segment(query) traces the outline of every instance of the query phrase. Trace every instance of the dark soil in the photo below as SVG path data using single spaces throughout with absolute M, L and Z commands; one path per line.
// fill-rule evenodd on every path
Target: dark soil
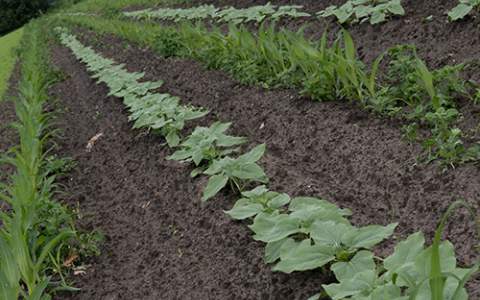
M 60 155 L 72 157 L 78 164 L 69 177 L 64 179 L 62 183 L 72 205 L 79 204 L 82 216 L 81 225 L 84 229 L 100 229 L 106 236 L 102 255 L 90 262 L 86 275 L 76 279 L 77 286 L 83 289 L 79 294 L 57 296 L 58 299 L 277 299 L 303 299 L 317 291 L 321 284 L 330 280 L 317 272 L 289 275 L 272 272 L 262 261 L 263 250 L 262 245 L 253 241 L 245 224 L 232 222 L 222 211 L 231 207 L 235 199 L 234 195 L 224 195 L 203 206 L 199 200 L 203 182 L 189 179 L 189 166 L 165 160 L 169 151 L 160 138 L 131 130 L 121 100 L 106 97 L 107 87 L 95 85 L 83 68 L 65 48 L 55 47 L 52 53 L 53 62 L 69 76 L 67 80 L 54 86 L 51 90 L 52 96 L 59 97 L 66 110 L 59 122 L 64 138 L 58 142 Z M 98 133 L 103 133 L 90 152 L 85 151 L 88 141 Z
M 3 155 L 14 146 L 18 143 L 18 139 L 16 131 L 10 126 L 16 119 L 14 99 L 17 95 L 17 83 L 19 80 L 21 74 L 19 65 L 18 63 L 15 67 L 9 80 L 8 88 L 2 100 L 0 98 L 0 153 Z M 5 183 L 13 170 L 13 169 L 10 165 L 0 164 L 0 182 Z M 1 203 L 0 208 L 1 210 Z
M 253 241 L 245 224 L 231 221 L 221 210 L 231 208 L 236 196 L 226 192 L 205 204 L 200 203 L 200 194 L 205 181 L 189 179 L 190 166 L 164 160 L 169 153 L 161 138 L 132 130 L 120 100 L 106 97 L 107 87 L 95 83 L 67 49 L 55 46 L 52 55 L 53 62 L 70 77 L 53 87 L 52 94 L 60 98 L 67 111 L 60 122 L 66 136 L 60 143 L 60 153 L 75 159 L 79 165 L 64 183 L 72 204 L 78 202 L 84 215 L 83 227 L 100 229 L 107 236 L 102 255 L 92 260 L 86 274 L 76 280 L 82 292 L 72 295 L 61 295 L 59 299 L 304 299 L 330 280 L 317 271 L 286 275 L 274 273 L 262 261 L 262 244 Z M 271 189 L 289 193 L 293 196 L 306 195 L 323 197 L 354 212 L 352 222 L 360 225 L 399 222 L 396 238 L 402 238 L 420 229 L 431 239 L 440 216 L 453 201 L 461 197 L 477 209 L 480 196 L 480 168 L 470 165 L 444 171 L 435 165 L 419 165 L 414 162 L 421 150 L 403 141 L 399 122 L 379 119 L 347 103 L 317 103 L 298 97 L 294 91 L 267 91 L 260 88 L 242 86 L 221 71 L 207 71 L 195 61 L 160 58 L 148 50 L 136 48 L 110 36 L 101 38 L 86 34 L 80 39 L 106 56 L 125 64 L 130 71 L 144 71 L 148 80 L 165 80 L 162 90 L 181 97 L 182 101 L 210 109 L 211 113 L 199 123 L 208 124 L 216 120 L 233 121 L 232 134 L 248 137 L 252 144 L 267 143 L 267 153 L 261 162 L 271 179 Z M 445 236 L 454 243 L 461 264 L 471 264 L 476 257 L 474 248 L 477 243 L 473 223 L 469 222 L 465 212 L 458 212 L 452 217 Z M 476 279 L 470 283 L 469 291 L 474 300 L 480 296 L 480 282 Z M 90 153 L 85 150 L 86 143 L 98 133 L 103 133 Z M 392 249 L 393 241 L 377 249 L 378 255 L 387 255 Z

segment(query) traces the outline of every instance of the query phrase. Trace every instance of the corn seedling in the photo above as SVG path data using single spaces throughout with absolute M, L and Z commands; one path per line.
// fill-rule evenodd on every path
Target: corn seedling
M 60 288 L 69 288 L 63 279 L 58 284 L 52 280 L 52 276 L 58 275 L 63 278 L 62 271 L 55 268 L 55 257 L 59 259 L 64 257 L 62 249 L 76 234 L 73 225 L 73 217 L 67 209 L 52 199 L 56 188 L 50 162 L 46 160 L 45 147 L 46 141 L 51 137 L 50 116 L 44 112 L 44 105 L 47 100 L 47 88 L 52 79 L 46 63 L 47 42 L 42 39 L 43 31 L 43 24 L 36 22 L 26 28 L 21 55 L 22 61 L 22 75 L 19 85 L 19 99 L 14 103 L 18 119 L 14 124 L 19 136 L 20 144 L 11 151 L 2 161 L 16 167 L 9 186 L 3 186 L 0 200 L 11 209 L 0 213 L 0 299 L 48 299 L 51 291 Z
M 385 22 L 388 16 L 393 15 L 398 15 L 403 16 L 405 12 L 401 4 L 401 0 L 349 0 L 339 7 L 334 5 L 328 7 L 324 10 L 319 12 L 317 16 L 324 17 L 335 16 L 339 24 L 363 22 L 369 21 L 371 25 Z

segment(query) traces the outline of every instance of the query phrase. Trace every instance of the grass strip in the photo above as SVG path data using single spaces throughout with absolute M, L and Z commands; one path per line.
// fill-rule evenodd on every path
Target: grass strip
M 21 38 L 23 34 L 23 27 L 4 36 L 0 37 L 0 102 L 3 98 L 4 94 L 8 87 L 8 82 L 16 60 L 16 55 L 14 50 L 20 42 Z

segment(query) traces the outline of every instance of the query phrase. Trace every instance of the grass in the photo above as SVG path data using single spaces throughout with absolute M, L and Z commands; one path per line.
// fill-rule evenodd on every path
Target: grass
M 181 3 L 188 2 L 188 0 L 119 0 L 115 1 L 107 0 L 87 0 L 79 3 L 67 9 L 67 12 L 95 13 L 106 14 L 114 14 L 119 12 L 120 10 L 130 6 L 147 7 L 152 7 L 164 5 L 180 4 Z
M 16 55 L 14 50 L 19 43 L 23 34 L 23 28 L 21 28 L 4 36 L 0 38 L 0 100 L 1 100 L 8 87 L 8 82 L 16 60 Z

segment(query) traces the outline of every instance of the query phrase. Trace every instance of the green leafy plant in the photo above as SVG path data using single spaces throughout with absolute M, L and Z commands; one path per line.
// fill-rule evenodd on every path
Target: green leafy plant
M 155 10 L 148 9 L 126 12 L 123 13 L 125 16 L 130 17 L 137 19 L 144 19 L 148 20 L 153 18 L 158 19 L 168 20 L 177 22 L 183 20 L 194 20 L 201 19 L 212 18 L 216 16 L 219 9 L 214 7 L 213 5 L 200 5 L 202 6 L 180 9 L 163 8 Z
M 469 13 L 480 5 L 480 1 L 478 0 L 460 0 L 460 3 L 455 7 L 451 10 L 448 13 L 449 20 L 454 21 L 456 21 L 462 19 L 469 14 Z
M 255 147 L 248 152 L 234 159 L 235 158 L 226 157 L 218 160 L 214 160 L 208 168 L 203 173 L 210 176 L 206 187 L 203 192 L 202 200 L 205 201 L 213 197 L 229 183 L 234 190 L 242 191 L 245 184 L 252 181 L 265 183 L 269 180 L 262 168 L 256 163 L 263 155 L 265 151 L 265 145 L 262 144 Z
M 225 123 L 215 122 L 209 127 L 197 127 L 184 142 L 179 145 L 180 149 L 173 153 L 168 159 L 194 163 L 196 167 L 191 174 L 194 177 L 202 172 L 215 160 L 226 156 L 234 152 L 238 151 L 238 148 L 233 148 L 246 142 L 245 138 L 226 135 L 225 133 L 231 125 L 231 123 Z
M 456 300 L 469 299 L 464 285 L 472 275 L 477 272 L 479 267 L 478 263 L 470 268 L 458 268 L 453 245 L 448 241 L 441 241 L 441 235 L 443 231 L 448 217 L 452 211 L 465 203 L 458 201 L 451 205 L 443 217 L 435 233 L 435 237 L 431 246 L 425 247 L 425 238 L 421 232 L 414 233 L 405 240 L 398 243 L 393 253 L 383 260 L 383 266 L 377 266 L 371 253 L 360 251 L 348 263 L 342 262 L 333 264 L 331 268 L 339 282 L 323 286 L 327 294 L 333 299 L 415 299 Z M 471 211 L 473 218 L 476 215 Z
M 357 56 L 355 46 L 350 35 L 343 29 L 332 45 L 328 44 L 326 32 L 319 41 L 308 40 L 301 29 L 295 32 L 262 25 L 258 32 L 252 32 L 243 26 L 230 25 L 226 34 L 222 28 L 214 26 L 193 25 L 186 23 L 179 26 L 157 26 L 117 20 L 101 20 L 97 18 L 80 17 L 66 19 L 70 22 L 105 32 L 114 32 L 129 40 L 144 46 L 148 45 L 156 49 L 162 49 L 158 37 L 169 36 L 167 43 L 171 43 L 170 37 L 175 38 L 176 56 L 198 59 L 210 68 L 221 69 L 233 75 L 241 82 L 247 84 L 259 84 L 265 87 L 279 87 L 294 88 L 304 95 L 320 101 L 339 100 L 356 101 L 367 109 L 383 115 L 403 118 L 422 125 L 431 130 L 436 127 L 431 124 L 426 124 L 425 115 L 440 105 L 446 109 L 455 108 L 456 97 L 469 97 L 469 87 L 459 74 L 466 65 L 447 66 L 434 70 L 428 69 L 424 63 L 420 61 L 413 46 L 399 46 L 391 49 L 377 58 L 368 69 Z M 457 163 L 475 160 L 476 147 L 466 150 L 469 156 L 457 159 Z M 435 151 L 441 148 L 435 146 L 425 149 Z M 435 159 L 442 160 L 442 156 L 434 154 Z M 385 63 L 386 68 L 380 68 L 380 63 Z
M 128 106 L 130 113 L 129 120 L 134 122 L 134 128 L 146 128 L 158 132 L 164 136 L 169 146 L 172 147 L 178 146 L 181 140 L 180 131 L 185 127 L 185 122 L 202 117 L 208 113 L 208 111 L 190 106 L 180 105 L 179 98 L 166 94 L 152 93 L 152 91 L 164 85 L 162 81 L 152 82 L 149 81 L 143 82 L 138 81 L 144 77 L 144 73 L 136 73 L 128 72 L 123 65 L 116 65 L 112 60 L 104 58 L 99 55 L 92 49 L 84 46 L 73 36 L 68 34 L 68 31 L 62 28 L 56 28 L 60 35 L 61 42 L 70 47 L 76 56 L 82 61 L 87 64 L 87 68 L 93 73 L 92 78 L 98 78 L 98 82 L 106 83 L 110 90 L 109 94 L 124 99 L 124 104 Z
M 268 3 L 264 5 L 251 6 L 247 8 L 239 9 L 232 7 L 221 9 L 216 8 L 212 5 L 202 5 L 197 7 L 172 9 L 170 8 L 163 8 L 155 10 L 150 9 L 128 12 L 123 13 L 125 16 L 137 19 L 144 19 L 148 20 L 153 18 L 178 22 L 184 20 L 197 20 L 211 18 L 220 22 L 224 22 L 237 24 L 251 22 L 260 23 L 266 19 L 269 18 L 275 21 L 282 17 L 286 16 L 294 18 L 310 16 L 310 14 L 298 11 L 303 7 L 299 5 L 275 6 Z
M 243 197 L 237 201 L 232 209 L 224 212 L 234 219 L 238 220 L 242 220 L 253 217 L 263 212 L 272 214 L 279 211 L 283 207 L 290 202 L 290 198 L 287 194 L 283 193 L 282 194 L 268 190 L 265 185 L 261 185 L 252 190 L 240 193 Z
M 324 200 L 310 197 L 296 197 L 291 200 L 288 209 L 285 213 L 278 210 L 264 210 L 256 215 L 250 228 L 254 233 L 254 239 L 267 243 L 265 254 L 266 261 L 272 263 L 280 260 L 272 269 L 287 273 L 318 268 L 334 261 L 348 261 L 359 249 L 369 249 L 393 233 L 396 223 L 385 227 L 374 225 L 358 228 L 351 225 L 345 217 L 351 214 L 349 210 L 341 209 Z
M 194 107 L 180 105 L 178 97 L 174 97 L 168 94 L 150 94 L 138 100 L 128 104 L 130 113 L 129 120 L 134 122 L 133 128 L 147 128 L 160 133 L 166 140 L 170 147 L 177 147 L 181 141 L 180 132 L 185 126 L 185 122 L 205 116 L 209 111 L 195 109 Z
M 274 270 L 288 273 L 298 271 L 330 267 L 339 282 L 323 286 L 327 295 L 334 299 L 439 299 L 464 299 L 465 294 L 464 286 L 469 277 L 477 270 L 478 266 L 465 270 L 457 267 L 452 245 L 447 241 L 441 242 L 440 237 L 445 221 L 441 222 L 432 246 L 425 248 L 423 235 L 419 232 L 397 246 L 394 253 L 383 261 L 373 255 L 372 248 L 392 234 L 397 224 L 391 224 L 386 226 L 374 225 L 359 227 L 351 225 L 347 218 L 352 213 L 347 209 L 341 209 L 325 200 L 311 197 L 296 197 L 292 199 L 287 195 L 270 191 L 263 185 L 242 194 L 242 198 L 226 213 L 238 220 L 252 218 L 253 222 L 249 227 L 253 231 L 255 239 L 266 243 L 265 260 L 269 263 L 275 263 Z M 203 200 L 209 199 L 230 183 L 233 189 L 242 191 L 245 186 L 253 182 L 267 182 L 265 174 L 257 163 L 265 151 L 265 145 L 259 145 L 249 152 L 234 159 L 227 156 L 214 160 L 203 173 L 211 176 L 204 191 Z M 354 99 L 363 100 L 383 92 L 375 82 L 380 58 L 367 74 L 359 64 L 354 64 L 356 54 L 352 42 L 343 36 L 343 49 L 339 42 L 323 54 L 342 59 L 343 67 L 330 66 L 334 72 L 343 72 L 343 79 L 334 75 L 335 91 L 342 91 Z M 244 41 L 261 49 L 266 45 L 283 45 L 290 37 L 267 33 L 260 45 L 247 33 L 241 32 L 240 37 L 229 46 L 217 31 L 203 40 L 200 46 L 212 42 L 204 52 L 194 49 L 195 39 L 202 39 L 202 34 L 189 27 L 190 33 L 181 32 L 190 54 L 208 59 L 208 55 L 217 55 L 210 61 L 221 66 L 228 57 L 229 47 L 242 47 L 237 42 Z M 447 107 L 450 103 L 441 97 L 435 81 L 435 74 L 415 60 L 409 71 L 418 87 L 427 97 L 426 110 L 430 115 L 417 116 L 423 121 L 435 124 L 449 124 L 456 114 Z M 265 64 L 264 53 L 276 53 L 275 64 L 267 64 L 274 73 L 282 69 L 282 81 L 287 73 L 297 80 L 298 73 L 309 69 L 308 65 L 294 64 L 295 59 L 279 61 L 283 54 L 294 50 L 286 47 L 275 51 L 265 50 L 261 53 L 235 51 L 236 59 L 254 59 L 250 66 Z M 123 97 L 127 107 L 135 107 L 139 98 L 134 92 Z M 323 53 L 311 46 L 296 49 L 317 58 Z M 185 154 L 185 160 L 193 159 L 193 154 Z M 326 47 L 326 42 L 321 42 L 320 47 Z
M 321 17 L 335 16 L 339 23 L 352 23 L 369 21 L 372 25 L 384 22 L 389 15 L 399 15 L 403 16 L 405 12 L 401 4 L 401 0 L 349 0 L 339 7 L 334 5 L 328 7 L 317 14 Z

